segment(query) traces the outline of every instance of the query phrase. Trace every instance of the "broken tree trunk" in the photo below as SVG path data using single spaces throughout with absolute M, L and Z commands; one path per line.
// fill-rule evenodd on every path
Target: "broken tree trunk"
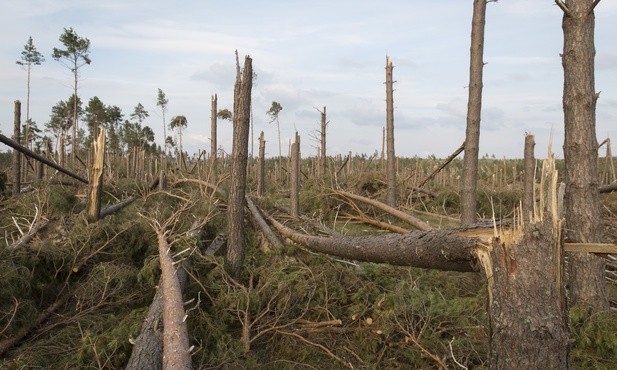
M 93 143 L 93 150 L 94 148 L 92 171 L 90 185 L 88 212 L 88 216 L 92 219 L 96 220 L 99 219 L 101 210 L 101 199 L 103 183 L 104 158 L 105 156 L 105 129 L 101 128 L 98 137 Z
M 298 217 L 299 213 L 299 201 L 300 179 L 300 138 L 297 131 L 295 135 L 295 140 L 291 147 L 291 155 L 290 182 L 290 213 L 292 217 Z
M 557 197 L 557 174 L 554 168 L 554 159 L 550 158 L 545 163 L 543 172 L 545 189 L 539 189 L 545 193 L 540 196 L 541 204 L 537 205 L 531 222 L 523 225 L 521 217 L 514 229 L 500 232 L 484 250 L 480 249 L 476 252 L 487 276 L 489 301 L 490 349 L 489 367 L 497 369 L 528 369 L 532 368 L 553 369 L 568 369 L 568 340 L 567 313 L 563 277 L 563 255 L 561 235 L 561 220 L 559 216 Z
M 16 195 L 20 194 L 21 190 L 21 155 L 18 150 L 14 150 L 13 153 L 12 163 L 13 169 L 13 180 L 12 195 Z M 17 99 L 14 103 L 14 139 L 19 145 L 21 136 L 21 102 Z
M 233 277 L 237 278 L 241 271 L 245 253 L 245 236 L 244 217 L 248 152 L 248 144 L 250 125 L 251 91 L 252 87 L 252 59 L 247 55 L 244 64 L 244 70 L 241 76 L 239 63 L 237 59 L 237 75 L 234 94 L 233 133 L 232 163 L 227 217 L 228 233 L 228 245 L 226 259 L 226 269 Z
M 278 237 L 272 230 L 267 223 L 266 223 L 259 210 L 254 204 L 250 198 L 246 197 L 247 206 L 249 210 L 252 217 L 253 223 L 263 234 L 266 238 L 272 247 L 279 250 L 283 250 L 283 244 Z
M 218 149 L 217 142 L 217 96 L 216 94 L 212 96 L 211 107 L 211 134 L 210 165 L 211 169 L 210 170 L 212 174 L 211 181 L 215 182 L 217 181 L 218 167 L 217 153 Z
M 257 195 L 262 198 L 265 194 L 265 144 L 264 133 L 265 132 L 261 131 L 259 139 L 259 152 L 258 165 L 257 188 Z
M 82 182 L 87 184 L 88 180 L 85 179 L 64 168 L 50 160 L 44 157 L 21 145 L 17 142 L 1 134 L 0 135 L 0 142 L 7 145 L 20 152 L 39 161 L 44 163 L 49 166 L 61 172 Z
M 140 334 L 135 341 L 131 356 L 125 370 L 139 370 L 143 369 L 162 370 L 163 366 L 163 292 L 160 285 L 157 290 L 141 328 Z M 187 280 L 187 273 L 183 268 L 179 268 L 176 273 L 181 289 L 185 287 Z
M 403 235 L 393 234 L 374 236 L 352 237 L 321 237 L 302 234 L 288 228 L 272 218 L 268 218 L 272 225 L 281 235 L 314 251 L 356 261 L 379 263 L 385 263 L 393 265 L 418 267 L 449 271 L 478 272 L 475 255 L 475 249 L 480 248 L 482 242 L 468 237 L 460 236 L 461 230 L 445 230 L 417 231 Z
M 404 212 L 398 210 L 378 201 L 368 198 L 351 193 L 339 190 L 335 190 L 334 193 L 341 196 L 346 197 L 363 202 L 367 204 L 375 207 L 393 216 L 398 218 L 403 221 L 420 230 L 426 231 L 434 229 L 430 225 Z
M 429 181 L 442 170 L 464 150 L 465 146 L 464 142 L 458 149 L 454 152 L 435 170 L 433 172 L 417 185 L 417 188 L 420 188 Z
M 534 145 L 535 147 L 534 135 L 528 133 L 525 137 L 524 158 L 524 189 L 522 203 L 522 215 L 525 221 L 530 221 L 533 217 L 533 208 L 535 200 L 534 195 L 535 172 L 535 168 Z
M 182 291 L 179 280 L 176 275 L 176 270 L 170 252 L 170 247 L 166 239 L 166 234 L 162 229 L 157 232 L 160 266 L 161 264 L 161 288 L 163 296 L 163 325 L 164 329 L 163 342 L 163 369 L 167 370 L 176 369 L 191 369 L 192 366 L 187 326 L 185 319 L 184 301 L 182 297 Z
M 394 141 L 393 92 L 393 65 L 391 60 L 387 55 L 386 60 L 386 134 L 387 156 L 387 201 L 389 206 L 393 207 L 397 207 L 396 171 L 396 162 Z

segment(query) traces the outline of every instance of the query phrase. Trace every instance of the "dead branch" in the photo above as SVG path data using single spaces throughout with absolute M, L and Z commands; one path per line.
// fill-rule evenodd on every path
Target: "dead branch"
M 422 181 L 420 183 L 417 187 L 420 188 L 429 181 L 436 175 L 444 168 L 462 152 L 463 152 L 465 146 L 464 142 L 460 147 L 453 152 L 443 163 L 439 165 L 437 169 L 436 169 L 428 176 Z
M 340 190 L 332 190 L 337 195 L 357 200 L 365 203 L 375 207 L 411 225 L 420 230 L 424 231 L 428 231 L 433 229 L 430 225 L 404 212 L 400 211 L 381 202 L 365 197 L 348 192 Z
M 130 204 L 136 199 L 135 196 L 129 196 L 128 198 L 114 205 L 109 206 L 100 211 L 99 218 L 103 218 L 116 212 L 122 209 Z
M 294 337 L 305 343 L 314 347 L 318 348 L 331 358 L 339 362 L 349 369 L 354 369 L 354 367 L 349 363 L 336 355 L 326 347 L 318 343 L 313 342 L 296 333 L 279 330 L 276 331 L 279 333 L 285 335 Z
M 46 219 L 45 220 L 41 220 L 36 223 L 30 230 L 16 241 L 10 245 L 7 249 L 13 251 L 25 245 L 32 240 L 37 233 L 41 230 L 45 228 L 50 222 L 50 220 Z

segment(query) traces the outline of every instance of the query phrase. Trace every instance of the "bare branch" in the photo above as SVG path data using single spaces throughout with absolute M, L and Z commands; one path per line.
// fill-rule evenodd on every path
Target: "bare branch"
M 562 10 L 566 16 L 571 16 L 571 13 L 569 9 L 565 3 L 561 0 L 555 0 L 556 5 L 558 5 Z

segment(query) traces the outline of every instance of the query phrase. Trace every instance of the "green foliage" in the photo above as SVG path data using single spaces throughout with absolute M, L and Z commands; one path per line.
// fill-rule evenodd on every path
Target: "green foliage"
M 53 213 L 67 214 L 73 210 L 76 207 L 78 200 L 76 196 L 66 188 L 61 185 L 51 185 L 49 191 L 49 204 L 51 209 Z
M 569 314 L 570 322 L 571 336 L 574 341 L 571 351 L 572 365 L 573 369 L 613 369 L 617 368 L 617 312 L 613 311 L 608 311 L 596 313 L 590 315 L 587 310 L 576 307 L 572 307 Z

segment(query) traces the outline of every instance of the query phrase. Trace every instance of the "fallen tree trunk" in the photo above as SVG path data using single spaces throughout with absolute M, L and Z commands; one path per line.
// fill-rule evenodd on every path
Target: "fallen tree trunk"
M 163 342 L 163 369 L 192 369 L 192 364 L 189 345 L 188 331 L 185 318 L 184 302 L 182 296 L 182 291 L 170 253 L 170 247 L 166 239 L 166 233 L 162 230 L 157 231 L 159 255 L 161 270 L 161 288 L 163 296 L 163 325 L 164 329 Z
M 279 250 L 283 250 L 283 244 L 277 236 L 268 225 L 265 221 L 260 212 L 249 197 L 247 195 L 246 200 L 247 206 L 250 212 L 254 224 L 264 235 L 272 247 Z
M 381 202 L 365 197 L 344 191 L 336 190 L 333 192 L 338 195 L 360 201 L 377 208 L 393 216 L 398 218 L 403 221 L 420 230 L 424 231 L 428 231 L 433 229 L 430 225 L 404 212 L 400 211 Z
M 157 290 L 141 328 L 140 334 L 135 341 L 131 356 L 126 367 L 127 370 L 139 370 L 143 369 L 162 370 L 163 366 L 163 292 L 159 284 Z M 179 268 L 176 273 L 181 289 L 186 286 L 187 278 L 187 273 L 183 268 Z
M 462 152 L 463 152 L 465 147 L 465 143 L 463 143 L 460 147 L 447 158 L 441 165 L 422 181 L 420 183 L 417 187 L 420 188 L 429 181 L 451 162 L 455 158 Z
M 7 249 L 12 251 L 17 249 L 25 245 L 32 240 L 37 233 L 44 228 L 49 224 L 50 220 L 46 219 L 47 220 L 41 220 L 36 223 L 32 229 L 16 241 L 10 245 Z
M 109 206 L 101 210 L 99 214 L 99 218 L 103 218 L 116 212 L 122 209 L 130 204 L 136 199 L 135 196 L 131 196 L 126 199 L 114 205 Z
M 482 242 L 478 239 L 461 236 L 462 230 L 445 229 L 426 231 L 417 231 L 406 234 L 392 234 L 376 236 L 348 237 L 321 237 L 302 234 L 288 228 L 269 216 L 268 219 L 275 229 L 285 237 L 314 251 L 347 259 L 365 262 L 384 263 L 393 265 L 435 269 L 449 271 L 478 272 L 479 268 L 474 251 L 482 246 Z

